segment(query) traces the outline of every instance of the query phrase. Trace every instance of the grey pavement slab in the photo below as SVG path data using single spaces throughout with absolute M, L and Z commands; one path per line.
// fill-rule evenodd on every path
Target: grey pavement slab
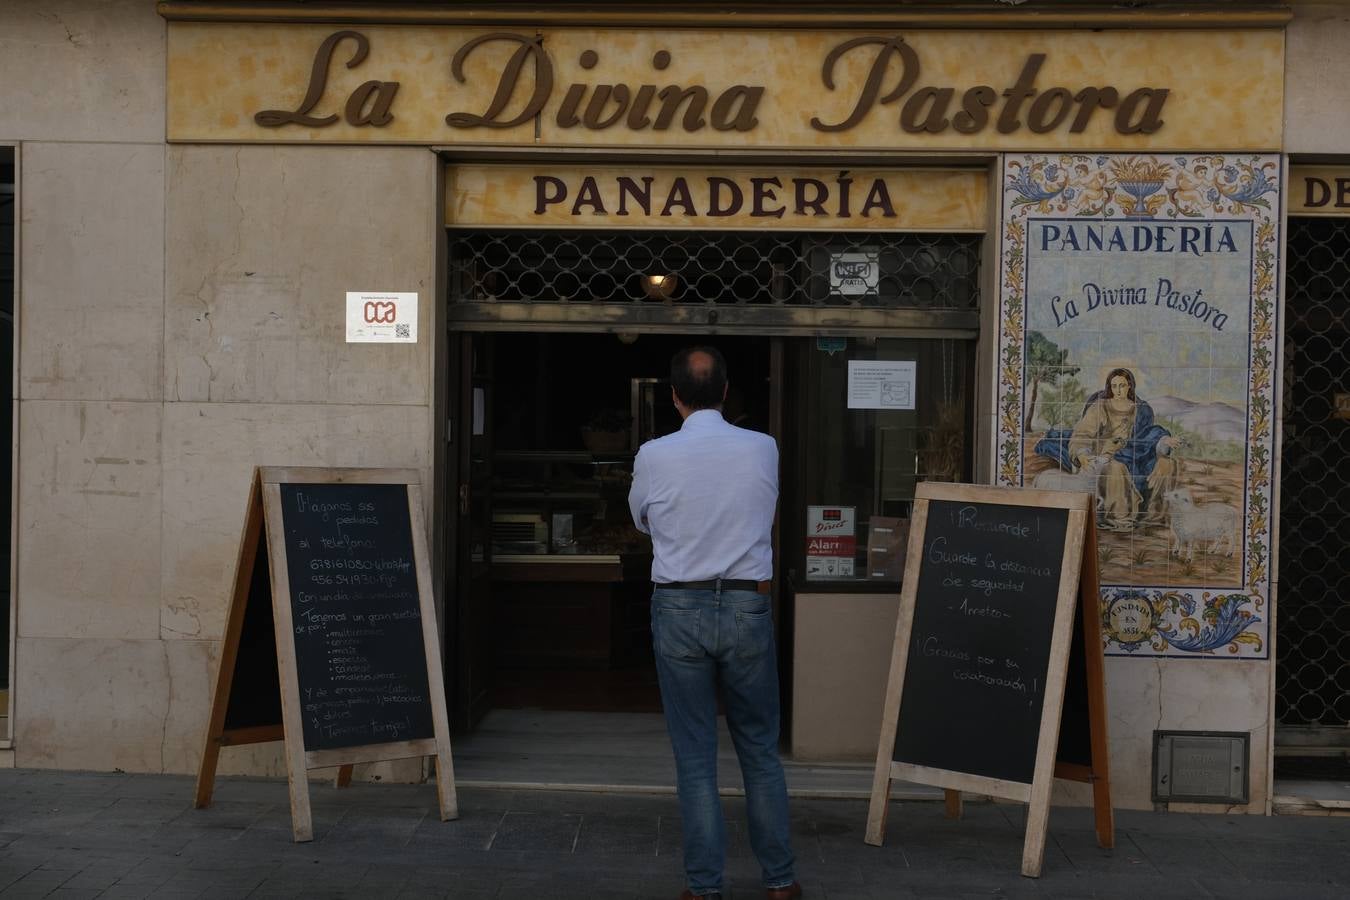
M 439 822 L 433 788 L 427 785 L 311 785 L 316 838 L 308 844 L 293 844 L 286 783 L 274 780 L 220 779 L 212 808 L 192 810 L 193 780 L 186 777 L 0 770 L 0 897 L 200 898 L 460 898 L 464 900 L 675 899 L 683 886 L 678 802 L 668 795 L 460 787 L 458 821 Z M 947 820 L 940 802 L 897 801 L 892 804 L 884 847 L 864 844 L 865 800 L 793 798 L 791 826 L 807 900 L 893 900 L 907 898 L 1169 900 L 1173 898 L 1350 898 L 1350 818 L 1237 816 L 1117 811 L 1117 847 L 1106 851 L 1097 846 L 1088 810 L 1053 809 L 1041 879 L 1019 876 L 1025 812 L 1015 803 L 967 802 L 962 821 Z M 728 798 L 727 899 L 763 897 L 739 798 Z

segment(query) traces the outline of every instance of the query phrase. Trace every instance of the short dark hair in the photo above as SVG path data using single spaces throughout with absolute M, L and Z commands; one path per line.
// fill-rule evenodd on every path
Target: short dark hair
M 709 346 L 697 346 L 684 349 L 675 354 L 671 362 L 671 383 L 678 398 L 686 406 L 694 410 L 720 407 L 723 401 L 727 384 L 726 364 L 723 356 L 716 348 Z M 700 353 L 705 354 L 713 360 L 710 369 L 694 370 L 690 363 L 693 356 Z

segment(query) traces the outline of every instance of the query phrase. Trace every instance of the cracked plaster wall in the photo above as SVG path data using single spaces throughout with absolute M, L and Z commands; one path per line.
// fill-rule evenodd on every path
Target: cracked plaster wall
M 134 0 L 97 2 L 0 3 L 0 82 L 6 89 L 0 109 L 0 141 L 18 144 L 20 276 L 17 299 L 19 358 L 19 468 L 17 482 L 15 753 L 15 764 L 160 771 L 182 756 L 179 745 L 199 741 L 164 725 L 182 718 L 174 685 L 190 684 L 193 653 L 205 659 L 211 648 L 159 641 L 163 288 L 164 268 L 164 24 L 151 5 Z
M 1350 79 L 1350 9 L 1345 3 L 1316 2 L 1294 4 L 1294 18 L 1286 30 L 1285 124 L 1284 151 L 1294 154 L 1346 154 L 1350 147 L 1350 105 L 1346 101 L 1345 89 Z
M 189 773 L 197 767 L 248 484 L 253 465 L 410 466 L 430 479 L 430 345 L 346 345 L 343 295 L 346 290 L 418 291 L 422 299 L 421 333 L 429 334 L 436 212 L 434 155 L 423 149 L 350 150 L 326 148 L 168 146 L 164 142 L 164 22 L 146 0 L 0 3 L 0 82 L 8 86 L 0 112 L 0 140 L 20 145 L 20 436 L 14 761 L 18 766 Z M 225 751 L 220 773 L 284 774 L 278 747 Z M 419 778 L 420 765 L 404 763 L 367 768 L 385 778 Z
M 1204 812 L 1230 811 L 1263 814 L 1266 808 L 1268 769 L 1267 743 L 1269 738 L 1268 714 L 1269 660 L 1249 660 L 1141 658 L 1112 656 L 1106 659 L 1106 670 L 1110 771 L 1113 806 L 1124 809 L 1152 809 L 1153 731 L 1166 730 L 1250 732 L 1249 803 L 1239 806 L 1204 805 L 1193 809 Z M 1091 804 L 1088 786 L 1056 781 L 1054 803 Z
M 0 5 L 0 84 L 5 85 L 5 100 L 0 105 L 0 140 L 135 142 L 162 143 L 165 129 L 164 75 L 165 66 L 164 21 L 156 14 L 153 3 L 135 0 L 10 0 Z

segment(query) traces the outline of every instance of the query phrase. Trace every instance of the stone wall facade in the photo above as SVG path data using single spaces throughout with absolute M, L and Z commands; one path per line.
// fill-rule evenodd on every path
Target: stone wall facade
M 18 392 L 15 683 L 9 761 L 20 766 L 185 773 L 197 766 L 251 470 L 256 464 L 415 467 L 433 485 L 436 399 L 436 244 L 443 217 L 438 155 L 426 145 L 317 146 L 166 141 L 168 26 L 148 0 L 56 0 L 0 4 L 0 141 L 17 147 L 19 179 Z M 1271 752 L 1273 618 L 1267 609 L 1263 650 L 1219 663 L 1139 654 L 1112 655 L 1107 667 L 1116 798 L 1122 806 L 1148 807 L 1154 729 L 1250 731 L 1253 793 L 1247 811 L 1267 811 Z M 1350 159 L 1350 15 L 1338 3 L 1297 4 L 1285 35 L 1283 147 L 1268 150 Z M 377 289 L 418 292 L 421 340 L 414 344 L 345 344 L 342 292 Z M 279 751 L 265 746 L 225 753 L 221 771 L 283 774 Z M 980 158 L 1001 176 L 1004 160 L 991 149 Z M 996 474 L 997 458 L 980 465 Z
M 372 346 L 345 344 L 342 308 L 318 301 L 365 285 L 371 277 L 429 297 L 435 274 L 435 155 L 423 148 L 395 147 L 333 152 L 331 148 L 170 145 L 164 139 L 166 22 L 143 0 L 18 4 L 0 9 L 0 75 L 12 93 L 0 107 L 0 140 L 16 143 L 20 175 L 19 406 L 13 762 L 19 766 L 190 773 L 197 765 L 252 467 L 267 464 L 414 467 L 431 483 L 431 343 Z M 283 773 L 275 746 L 225 753 L 221 771 Z M 424 303 L 419 331 L 430 333 L 430 306 Z

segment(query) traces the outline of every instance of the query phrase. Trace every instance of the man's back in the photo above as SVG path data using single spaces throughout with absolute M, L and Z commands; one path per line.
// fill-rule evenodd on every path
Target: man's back
M 726 578 L 765 581 L 772 579 L 771 533 L 778 492 L 778 449 L 772 437 L 727 424 L 715 408 L 692 412 L 679 432 L 644 444 L 635 461 L 633 486 L 629 500 L 635 524 L 652 535 L 654 552 L 652 580 L 658 583 Z
M 651 622 L 656 665 L 666 721 L 675 755 L 687 886 L 680 899 L 721 898 L 725 861 L 725 825 L 717 783 L 717 716 L 720 697 L 742 771 L 751 846 L 761 865 L 765 896 L 771 900 L 793 900 L 803 893 L 795 881 L 785 777 L 778 755 L 780 712 L 772 602 L 767 586 L 773 574 L 772 525 L 777 501 L 778 453 L 773 438 L 726 424 L 720 411 L 729 391 L 725 359 L 713 346 L 682 350 L 671 359 L 672 402 L 684 421 L 680 432 L 645 444 L 636 457 L 629 503 L 635 524 L 653 537 Z

